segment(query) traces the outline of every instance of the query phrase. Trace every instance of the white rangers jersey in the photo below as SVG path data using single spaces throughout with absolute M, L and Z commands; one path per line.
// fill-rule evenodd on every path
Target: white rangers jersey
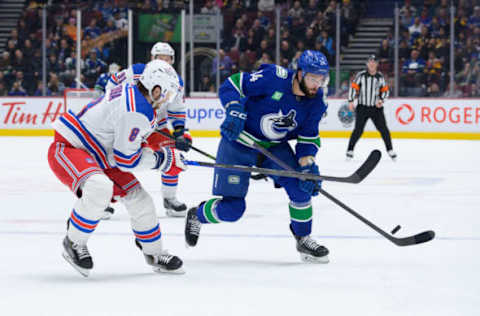
M 157 111 L 158 121 L 158 129 L 167 127 L 167 122 L 170 122 L 174 129 L 176 126 L 186 126 L 186 109 L 184 101 L 184 83 L 180 76 L 178 76 L 179 82 L 179 90 L 175 98 L 170 102 L 166 104 L 167 106 L 163 106 Z M 106 88 L 107 89 L 111 88 L 123 83 L 136 84 L 145 68 L 145 64 L 139 63 L 138 64 L 134 64 L 130 67 L 110 76 Z
M 126 84 L 117 86 L 106 91 L 104 95 L 87 105 L 77 114 L 70 110 L 55 121 L 52 126 L 58 132 L 74 146 L 90 153 L 102 169 L 117 167 L 125 171 L 134 171 L 154 168 L 157 162 L 157 157 L 149 147 L 142 147 L 142 144 L 151 133 L 156 129 L 157 119 L 156 113 L 152 106 L 141 93 L 135 85 Z

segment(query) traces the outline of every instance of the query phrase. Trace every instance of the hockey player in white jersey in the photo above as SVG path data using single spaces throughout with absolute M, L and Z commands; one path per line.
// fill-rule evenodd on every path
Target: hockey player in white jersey
M 159 133 L 153 133 L 148 141 L 152 146 L 156 150 L 163 146 L 174 146 L 175 148 L 185 152 L 189 150 L 192 143 L 192 138 L 185 128 L 186 124 L 186 109 L 184 101 L 184 90 L 182 78 L 177 75 L 180 83 L 180 88 L 175 98 L 168 102 L 166 107 L 163 107 L 157 111 L 158 117 L 158 123 L 157 130 L 170 134 L 168 127 L 168 123 L 172 124 L 175 142 Z M 162 173 L 162 191 L 164 206 L 167 216 L 181 217 L 185 216 L 187 208 L 185 204 L 179 201 L 176 197 L 178 182 L 178 176 L 173 176 Z M 138 63 L 111 76 L 107 84 L 107 89 L 125 83 L 135 84 L 145 69 L 145 64 Z M 173 66 L 175 53 L 173 49 L 168 43 L 158 42 L 151 48 L 151 60 L 164 60 Z M 105 214 L 107 218 L 109 214 Z
M 112 199 L 122 202 L 129 213 L 136 244 L 143 253 L 147 262 L 157 272 L 166 272 L 181 273 L 183 264 L 181 259 L 166 252 L 162 245 L 162 236 L 153 200 L 131 172 L 143 170 L 158 170 L 167 175 L 174 176 L 186 169 L 180 152 L 174 148 L 165 147 L 155 152 L 143 142 L 155 129 L 157 125 L 156 110 L 175 98 L 179 90 L 179 81 L 175 71 L 167 62 L 156 60 L 146 65 L 137 85 L 124 84 L 108 90 L 106 94 L 85 106 L 82 110 L 76 113 L 70 110 L 54 122 L 55 136 L 48 152 L 49 165 L 55 174 L 79 199 L 75 202 L 68 221 L 67 234 L 63 242 L 64 258 L 84 276 L 88 276 L 94 265 L 87 246 L 87 241 L 97 226 L 104 210 Z

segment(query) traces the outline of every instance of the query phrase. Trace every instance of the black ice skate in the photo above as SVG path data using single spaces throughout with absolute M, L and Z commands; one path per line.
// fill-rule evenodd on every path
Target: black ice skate
M 300 255 L 301 260 L 305 262 L 322 263 L 328 263 L 329 261 L 328 257 L 329 251 L 327 248 L 321 245 L 317 244 L 315 240 L 310 237 L 310 235 L 304 236 L 296 236 L 290 226 L 290 228 L 296 240 L 296 248 Z
M 104 220 L 109 220 L 113 215 L 115 210 L 114 209 L 114 208 L 110 207 L 110 206 L 106 208 L 103 213 L 101 219 Z
M 183 203 L 179 201 L 175 198 L 164 198 L 164 207 L 166 211 L 167 216 L 174 217 L 185 217 L 187 208 L 186 204 Z
M 63 241 L 64 250 L 62 254 L 65 260 L 71 264 L 83 277 L 88 277 L 90 272 L 93 267 L 93 263 L 92 258 L 90 254 L 86 245 L 81 245 L 73 243 L 70 239 L 66 236 Z
M 145 260 L 148 265 L 152 266 L 154 272 L 159 273 L 164 273 L 181 274 L 185 273 L 182 267 L 183 263 L 181 259 L 177 256 L 171 255 L 165 250 L 162 254 L 158 255 L 149 255 L 144 253 Z M 142 251 L 142 246 L 136 239 L 135 241 L 136 246 Z
M 185 237 L 187 246 L 192 247 L 196 246 L 199 237 L 201 225 L 202 225 L 200 221 L 199 221 L 196 213 L 197 211 L 197 207 L 192 207 L 188 212 L 186 217 L 185 230 Z

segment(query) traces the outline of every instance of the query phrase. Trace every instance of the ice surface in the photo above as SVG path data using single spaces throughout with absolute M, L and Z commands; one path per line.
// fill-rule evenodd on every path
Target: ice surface
M 127 214 L 121 205 L 116 205 L 116 214 L 113 219 L 100 224 L 88 244 L 96 266 L 88 279 L 82 277 L 60 256 L 66 221 L 74 201 L 72 194 L 55 177 L 48 167 L 46 150 L 52 138 L 4 137 L 0 139 L 2 155 L 0 170 L 0 315 L 280 315 L 470 315 L 480 315 L 480 305 L 480 141 L 394 140 L 399 162 L 393 163 L 386 154 L 380 139 L 360 139 L 352 162 L 344 161 L 347 139 L 323 139 L 318 161 L 321 172 L 330 175 L 348 175 L 358 167 L 372 149 L 381 148 L 384 155 L 379 165 L 362 184 L 325 183 L 323 188 L 387 231 L 399 224 L 403 227 L 395 236 L 405 236 L 429 229 L 436 230 L 437 238 L 426 244 L 402 248 L 392 244 L 325 198 L 315 197 L 313 235 L 331 250 L 329 265 L 301 264 L 288 228 L 287 200 L 283 191 L 273 189 L 271 182 L 259 181 L 251 183 L 245 216 L 237 224 L 203 225 L 198 247 L 185 249 L 183 237 L 184 219 L 164 217 L 160 187 L 160 174 L 153 172 L 139 174 L 142 183 L 153 196 L 157 206 L 166 247 L 185 261 L 186 275 L 160 275 L 152 272 L 134 245 Z M 191 206 L 210 196 L 212 170 L 192 166 L 181 178 L 179 197 Z M 196 146 L 214 155 L 218 139 L 195 139 Z M 189 159 L 209 159 L 189 153 Z

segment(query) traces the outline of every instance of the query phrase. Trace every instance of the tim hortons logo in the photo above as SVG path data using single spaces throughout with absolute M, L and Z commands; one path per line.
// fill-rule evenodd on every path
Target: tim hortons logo
M 407 104 L 401 104 L 397 109 L 395 113 L 397 119 L 402 125 L 406 125 L 412 122 L 415 116 L 415 113 L 411 105 Z
M 58 102 L 55 107 L 54 101 L 49 101 L 48 105 L 45 111 L 39 114 L 26 112 L 23 106 L 27 103 L 24 101 L 17 101 L 15 102 L 3 102 L 2 105 L 7 108 L 7 113 L 3 120 L 3 124 L 22 125 L 42 125 L 52 123 L 58 117 L 64 113 L 64 106 L 62 102 Z

